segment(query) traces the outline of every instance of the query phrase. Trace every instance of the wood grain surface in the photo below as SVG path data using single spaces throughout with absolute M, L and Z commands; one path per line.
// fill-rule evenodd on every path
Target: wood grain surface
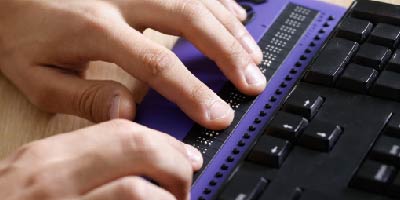
M 91 125 L 92 123 L 78 117 L 59 114 L 50 114 L 42 112 L 29 103 L 27 99 L 5 78 L 0 73 L 0 159 L 5 157 L 8 154 L 23 144 L 60 133 L 67 132 Z M 140 101 L 147 90 L 146 86 L 131 77 L 113 64 L 100 62 L 95 62 L 89 67 L 88 78 L 93 79 L 107 79 L 119 81 L 131 89 L 136 96 L 137 101 Z M 154 31 L 149 30 L 145 32 L 146 36 L 170 48 L 172 47 L 176 39 L 175 37 L 167 36 Z M 351 0 L 326 0 L 332 3 L 347 7 L 351 4 Z M 400 0 L 392 0 L 387 2 L 400 4 Z

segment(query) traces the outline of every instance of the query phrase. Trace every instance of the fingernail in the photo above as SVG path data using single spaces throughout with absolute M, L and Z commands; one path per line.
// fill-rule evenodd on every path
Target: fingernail
M 255 62 L 257 63 L 261 62 L 263 58 L 263 54 L 260 48 L 255 41 L 250 35 L 246 35 L 242 37 L 242 44 L 246 50 L 248 52 L 251 54 Z
M 114 97 L 110 108 L 110 119 L 114 119 L 119 118 L 119 113 L 120 101 L 120 97 L 119 95 Z
M 215 100 L 209 108 L 208 113 L 208 117 L 210 120 L 214 120 L 221 119 L 228 117 L 233 111 L 231 107 L 228 104 L 221 100 Z
M 202 155 L 197 149 L 190 145 L 186 144 L 183 146 L 185 146 L 187 155 L 191 162 L 196 166 L 201 166 L 203 164 L 203 160 Z
M 258 68 L 255 64 L 252 63 L 248 65 L 245 71 L 245 79 L 247 84 L 251 86 L 255 86 L 264 85 L 266 84 L 266 79 L 265 77 Z

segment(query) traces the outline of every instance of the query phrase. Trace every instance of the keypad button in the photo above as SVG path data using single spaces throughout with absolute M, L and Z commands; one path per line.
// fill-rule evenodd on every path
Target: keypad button
M 373 44 L 369 43 L 363 43 L 365 44 L 361 45 L 359 50 L 354 58 L 354 62 L 358 64 L 375 68 L 375 69 L 380 71 L 382 68 L 384 63 L 390 58 L 391 54 L 391 50 L 383 46 Z
M 305 80 L 308 82 L 321 84 L 324 85 L 332 86 L 338 77 L 342 72 L 345 66 L 358 48 L 358 43 L 341 38 L 335 38 L 330 41 L 322 51 L 319 56 L 311 66 L 308 72 L 305 76 Z
M 248 200 L 257 200 L 258 198 L 266 188 L 269 182 L 265 177 L 261 177 L 257 174 L 249 171 L 240 167 L 233 176 L 231 180 L 229 180 L 218 197 L 219 200 L 245 199 Z
M 372 94 L 377 96 L 391 99 L 400 101 L 400 74 L 398 73 L 387 71 L 383 71 L 372 88 L 371 93 Z
M 342 76 L 338 79 L 337 83 L 337 87 L 342 89 L 347 90 L 363 93 L 366 93 L 369 89 L 372 84 L 376 79 L 378 75 L 378 71 L 372 68 L 361 66 L 357 64 L 352 63 L 347 67 Z
M 342 23 L 339 25 L 338 30 L 337 36 L 340 37 L 344 38 L 357 42 L 361 42 L 365 40 L 371 31 L 373 27 L 373 24 L 366 20 L 362 20 L 349 17 L 349 18 L 344 19 Z
M 300 144 L 305 147 L 312 149 L 323 151 L 330 151 L 339 138 L 342 132 L 342 128 L 338 125 L 327 122 L 325 122 L 314 119 L 304 131 L 304 133 L 300 136 L 299 141 Z
M 288 99 L 285 103 L 283 107 L 283 110 L 294 114 L 300 115 L 308 119 L 310 119 L 314 117 L 324 102 L 324 98 L 315 93 L 305 92 L 301 90 L 297 89 L 296 90 L 292 92 Z
M 369 191 L 379 192 L 383 191 L 385 187 L 394 175 L 395 171 L 395 169 L 393 166 L 384 164 L 378 162 L 367 160 L 361 166 L 353 178 L 351 182 L 351 186 L 357 188 Z
M 388 63 L 385 69 L 386 70 L 395 72 L 400 73 L 400 50 L 398 50 L 400 49 L 396 50 L 394 54 Z
M 393 5 L 381 2 L 375 1 L 358 1 L 356 5 L 354 7 L 352 12 L 352 16 L 354 16 L 358 18 L 369 20 L 376 23 L 386 23 L 396 25 L 400 25 L 400 13 L 398 7 Z
M 393 165 L 400 166 L 400 139 L 398 139 L 391 137 L 383 136 L 378 139 L 371 152 L 371 157 L 376 160 L 381 161 L 385 163 Z
M 248 160 L 254 162 L 262 164 L 271 167 L 275 168 L 279 168 L 282 164 L 286 158 L 288 154 L 291 147 L 291 143 L 289 141 L 269 136 L 263 135 L 259 139 L 254 147 L 251 151 L 248 157 Z
M 384 24 L 378 24 L 374 29 L 371 34 L 368 40 L 369 42 L 388 47 L 389 48 L 394 48 L 397 44 L 399 42 L 400 34 L 400 27 L 392 26 L 394 25 Z
M 400 115 L 398 114 L 397 114 L 393 116 L 388 123 L 384 131 L 385 134 L 390 136 L 395 137 L 400 139 Z
M 308 124 L 308 120 L 300 116 L 280 111 L 279 110 L 268 126 L 266 130 L 265 134 L 291 141 L 294 141 L 303 130 Z

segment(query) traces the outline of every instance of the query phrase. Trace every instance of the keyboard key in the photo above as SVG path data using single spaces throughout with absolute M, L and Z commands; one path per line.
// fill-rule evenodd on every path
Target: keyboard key
M 305 77 L 305 80 L 308 82 L 321 84 L 325 85 L 332 86 L 341 72 L 343 71 L 344 67 L 348 62 L 358 48 L 358 43 L 350 41 L 345 39 L 339 38 L 335 38 L 330 41 L 322 51 L 319 56 L 311 66 L 308 72 Z
M 395 115 L 391 118 L 386 127 L 384 132 L 385 134 L 393 137 L 400 138 L 400 115 L 396 114 L 398 115 Z
M 373 27 L 373 24 L 366 20 L 362 20 L 349 17 L 345 19 L 344 19 L 342 23 L 338 26 L 338 32 L 337 36 L 340 37 L 344 38 L 357 42 L 361 42 L 365 40 L 371 31 Z
M 265 133 L 268 135 L 274 136 L 280 138 L 291 141 L 294 141 L 297 137 L 303 130 L 308 124 L 308 120 L 300 116 L 280 111 L 279 110 L 268 126 Z
M 385 163 L 393 165 L 400 166 L 400 139 L 397 139 L 392 137 L 382 136 L 382 137 L 378 139 L 377 143 L 374 146 L 371 152 L 371 157 L 375 159 L 376 160 L 381 161 Z
M 385 3 L 376 1 L 359 1 L 353 9 L 352 15 L 358 18 L 369 20 L 376 23 L 387 23 L 395 25 L 400 25 L 400 7 Z
M 362 66 L 355 64 L 352 63 L 347 67 L 342 76 L 338 79 L 337 83 L 337 87 L 342 89 L 347 90 L 363 93 L 366 93 L 369 89 L 373 82 L 374 82 L 378 75 L 378 71 L 372 68 Z
M 359 50 L 356 55 L 354 59 L 354 62 L 358 64 L 375 68 L 375 69 L 380 71 L 382 68 L 384 63 L 390 58 L 391 54 L 391 50 L 383 46 L 373 44 L 369 43 L 363 43 L 365 44 L 361 45 Z
M 391 59 L 388 63 L 386 67 L 386 70 L 395 72 L 400 73 L 400 51 L 398 48 L 394 54 Z
M 351 182 L 351 186 L 357 188 L 369 191 L 378 192 L 382 192 L 384 189 L 386 185 L 391 179 L 394 175 L 396 169 L 392 166 L 383 164 L 378 162 L 367 160 L 361 166 L 353 178 Z
M 372 88 L 371 93 L 371 94 L 382 97 L 400 101 L 400 74 L 398 73 L 387 71 L 383 71 Z
M 218 198 L 220 200 L 231 200 L 235 199 L 238 200 L 242 199 L 249 200 L 257 200 L 263 192 L 268 184 L 268 180 L 264 177 L 260 177 L 257 173 L 252 173 L 246 170 L 242 170 L 240 167 L 233 176 L 228 182 L 223 189 Z
M 342 132 L 342 131 L 341 127 L 335 124 L 330 123 L 317 120 L 313 120 L 309 125 L 304 131 L 304 133 L 300 136 L 299 141 L 300 144 L 305 147 L 312 149 L 323 151 L 330 151 L 339 138 Z
M 397 44 L 399 42 L 400 34 L 400 27 L 397 27 L 392 25 L 386 24 L 382 24 L 380 23 L 375 27 L 368 40 L 369 42 L 388 47 L 389 48 L 394 48 Z
M 259 139 L 254 147 L 251 151 L 248 157 L 248 160 L 275 168 L 279 168 L 282 164 L 286 158 L 288 154 L 291 147 L 291 143 L 289 141 L 269 136 L 263 135 Z
M 391 184 L 390 183 L 388 193 L 392 196 L 396 197 L 400 197 L 400 173 L 398 173 Z
M 284 106 L 283 105 L 283 110 L 295 114 L 300 115 L 308 119 L 309 119 L 313 118 L 320 108 L 324 102 L 324 98 L 315 93 L 305 92 L 298 89 L 296 89 L 289 97 Z

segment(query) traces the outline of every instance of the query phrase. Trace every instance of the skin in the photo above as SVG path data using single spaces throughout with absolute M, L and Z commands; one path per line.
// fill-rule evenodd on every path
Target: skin
M 114 63 L 136 78 L 144 82 L 175 103 L 192 119 L 207 128 L 220 129 L 227 127 L 233 119 L 233 110 L 212 91 L 187 70 L 180 60 L 169 50 L 145 38 L 141 33 L 147 27 L 169 34 L 185 37 L 207 56 L 215 62 L 230 81 L 243 93 L 255 96 L 266 87 L 266 80 L 256 65 L 262 60 L 262 53 L 240 21 L 245 19 L 245 11 L 232 0 L 72 0 L 3 0 L 0 7 L 0 71 L 21 90 L 34 105 L 47 112 L 73 114 L 97 122 L 104 122 L 118 117 L 129 120 L 114 120 L 74 132 L 62 134 L 25 145 L 0 163 L 0 196 L 6 200 L 78 200 L 189 199 L 192 174 L 201 167 L 203 161 L 200 153 L 192 146 L 184 144 L 165 134 L 142 126 L 130 121 L 134 118 L 135 104 L 133 94 L 120 83 L 111 81 L 86 80 L 84 75 L 89 62 L 99 60 Z

